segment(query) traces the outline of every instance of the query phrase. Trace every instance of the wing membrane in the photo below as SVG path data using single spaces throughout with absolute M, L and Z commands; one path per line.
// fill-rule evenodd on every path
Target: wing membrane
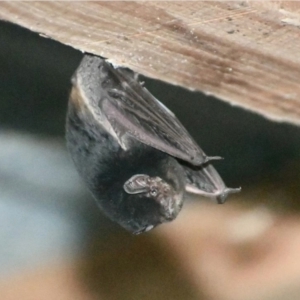
M 110 65 L 103 61 L 103 66 L 107 71 L 108 77 L 112 79 L 110 87 L 107 91 L 107 96 L 104 96 L 100 105 L 107 118 L 115 129 L 118 132 L 118 127 L 122 128 L 122 133 L 125 130 L 138 140 L 148 145 L 158 149 L 171 155 L 196 165 L 199 165 L 207 161 L 207 157 L 175 116 L 132 76 L 130 76 L 128 71 L 123 69 L 115 69 Z
M 185 171 L 187 180 L 186 191 L 193 194 L 197 194 L 202 196 L 209 197 L 217 199 L 218 203 L 224 203 L 228 195 L 232 193 L 236 193 L 240 191 L 240 187 L 235 189 L 226 187 L 225 183 L 223 181 L 218 173 L 215 169 L 211 164 L 206 164 L 196 168 L 192 168 L 183 166 Z
M 85 55 L 73 79 L 80 87 L 86 105 L 103 126 L 112 134 L 123 149 L 127 150 L 126 140 L 128 136 L 177 158 L 181 159 L 195 165 L 200 165 L 212 159 L 219 159 L 219 157 L 207 157 L 173 113 L 160 102 L 145 88 L 138 82 L 136 74 L 128 69 L 120 68 L 115 68 L 100 57 Z

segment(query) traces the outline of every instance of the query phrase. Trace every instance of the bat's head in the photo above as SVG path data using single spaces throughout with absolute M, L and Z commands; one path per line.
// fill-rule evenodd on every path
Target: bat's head
M 136 174 L 124 183 L 123 188 L 130 199 L 135 198 L 135 202 L 147 203 L 148 209 L 143 213 L 142 209 L 136 213 L 141 215 L 135 218 L 136 222 L 135 223 L 139 228 L 134 233 L 139 233 L 150 230 L 159 224 L 170 221 L 176 218 L 181 209 L 183 202 L 183 189 L 178 187 L 178 185 L 171 181 L 167 182 L 159 177 L 153 177 L 143 174 Z

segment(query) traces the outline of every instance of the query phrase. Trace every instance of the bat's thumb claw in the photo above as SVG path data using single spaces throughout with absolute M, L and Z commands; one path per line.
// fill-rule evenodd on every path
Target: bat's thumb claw
M 237 193 L 241 191 L 241 187 L 239 188 L 225 188 L 223 192 L 219 195 L 217 196 L 217 200 L 219 204 L 223 204 L 226 200 L 226 198 L 227 198 L 229 194 Z
M 204 162 L 204 163 L 214 160 L 222 160 L 223 158 L 224 157 L 216 156 L 206 156 Z

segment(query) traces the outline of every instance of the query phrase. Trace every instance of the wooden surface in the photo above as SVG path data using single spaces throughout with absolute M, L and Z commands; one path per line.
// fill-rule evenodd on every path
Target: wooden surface
M 78 49 L 106 57 L 116 64 L 126 66 L 142 74 L 191 89 L 214 95 L 233 104 L 258 112 L 271 119 L 300 124 L 300 2 L 268 1 L 255 2 L 250 1 L 212 2 L 207 1 L 183 2 L 116 2 L 0 2 L 0 18 L 20 25 Z

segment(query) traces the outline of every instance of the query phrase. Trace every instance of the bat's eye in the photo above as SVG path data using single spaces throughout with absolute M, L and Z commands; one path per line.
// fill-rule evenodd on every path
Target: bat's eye
M 151 188 L 150 193 L 150 194 L 152 197 L 156 197 L 158 194 L 158 190 L 155 188 Z

